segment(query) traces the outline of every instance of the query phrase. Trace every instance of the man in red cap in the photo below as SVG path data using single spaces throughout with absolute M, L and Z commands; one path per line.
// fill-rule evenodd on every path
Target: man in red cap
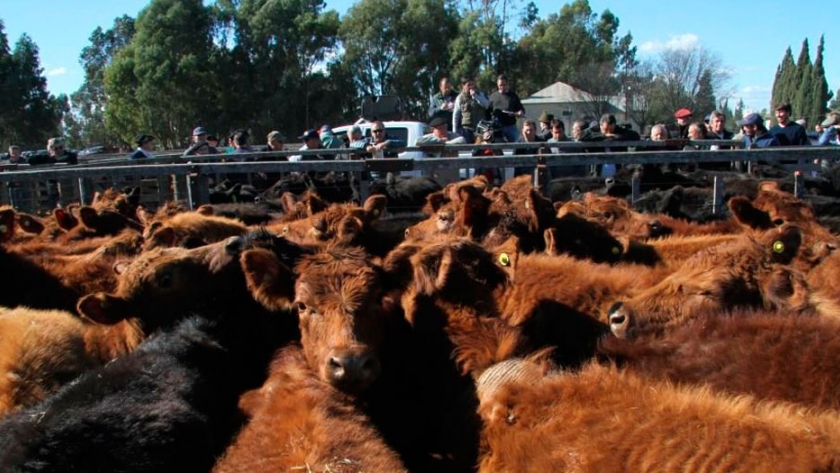
M 688 139 L 688 131 L 691 119 L 693 115 L 692 111 L 686 108 L 680 108 L 673 114 L 676 120 L 676 124 L 678 129 L 678 137 Z

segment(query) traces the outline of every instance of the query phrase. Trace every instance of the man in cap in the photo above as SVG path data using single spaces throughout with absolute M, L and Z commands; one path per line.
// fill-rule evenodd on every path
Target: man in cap
M 155 150 L 154 137 L 146 134 L 140 134 L 134 139 L 137 146 L 136 150 L 129 156 L 129 159 L 144 159 L 153 157 L 152 152 Z
M 552 136 L 551 122 L 554 120 L 554 115 L 543 111 L 539 117 L 539 130 L 537 134 L 537 139 L 540 141 L 545 141 L 549 140 Z
M 453 144 L 465 144 L 466 142 L 463 137 L 454 132 L 448 131 L 448 120 L 444 116 L 440 115 L 433 118 L 429 123 L 429 127 L 431 128 L 431 132 L 424 135 L 416 140 L 417 145 L 428 144 L 442 144 L 446 143 Z
M 823 146 L 833 146 L 840 145 L 840 140 L 838 140 L 838 129 L 840 129 L 840 113 L 836 112 L 830 112 L 820 124 L 822 131 L 818 140 L 818 145 Z
M 209 145 L 207 141 L 207 136 L 208 134 L 204 127 L 199 126 L 194 129 L 192 133 L 192 140 L 193 144 L 184 152 L 183 156 L 218 154 L 217 150 Z
M 745 148 L 750 149 L 771 147 L 781 145 L 774 135 L 770 134 L 764 124 L 763 118 L 758 113 L 750 113 L 736 123 L 741 127 L 745 144 Z
M 302 151 L 307 150 L 323 149 L 322 141 L 316 129 L 309 129 L 297 138 L 304 143 L 299 149 Z M 320 161 L 325 160 L 325 157 L 319 154 L 308 154 L 304 155 L 298 155 L 290 156 L 290 161 Z
M 204 127 L 199 126 L 194 129 L 192 133 L 192 142 L 197 143 L 206 141 L 207 133 Z
M 271 131 L 267 136 L 267 146 L 261 151 L 283 151 L 284 147 L 285 137 L 278 131 Z
M 790 120 L 792 109 L 790 102 L 780 102 L 775 107 L 775 116 L 777 120 L 777 124 L 770 129 L 769 133 L 775 136 L 781 146 L 806 146 L 810 144 L 804 127 Z
M 690 125 L 693 116 L 693 112 L 686 108 L 679 108 L 674 114 L 678 131 L 677 137 L 685 139 L 688 139 L 688 129 Z

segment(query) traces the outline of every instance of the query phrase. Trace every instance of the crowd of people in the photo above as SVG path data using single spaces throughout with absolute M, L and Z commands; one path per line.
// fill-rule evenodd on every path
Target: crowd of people
M 484 144 L 496 142 L 520 143 L 525 142 L 544 143 L 611 141 L 638 141 L 643 138 L 628 125 L 618 124 L 615 115 L 605 114 L 598 121 L 576 120 L 572 122 L 570 135 L 566 135 L 566 124 L 545 111 L 535 120 L 526 117 L 525 109 L 518 95 L 509 88 L 508 76 L 501 74 L 496 79 L 497 89 L 489 94 L 478 89 L 474 80 L 469 77 L 461 81 L 460 93 L 454 90 L 448 77 L 440 79 L 438 92 L 432 97 L 428 112 L 429 133 L 421 137 L 416 144 Z M 840 112 L 830 112 L 823 121 L 815 126 L 817 140 L 809 139 L 804 120 L 792 120 L 792 107 L 787 101 L 774 105 L 775 125 L 757 113 L 749 113 L 737 122 L 738 132 L 727 130 L 725 113 L 714 111 L 702 119 L 696 119 L 689 108 L 680 108 L 673 113 L 673 124 L 659 123 L 651 126 L 644 138 L 653 141 L 680 139 L 691 140 L 683 149 L 719 149 L 720 145 L 696 143 L 705 140 L 742 140 L 746 149 L 780 146 L 808 146 L 814 141 L 821 146 L 840 145 Z M 383 122 L 370 123 L 370 136 L 363 136 L 361 127 L 354 125 L 344 137 L 336 136 L 329 125 L 306 131 L 297 138 L 303 151 L 349 148 L 355 150 L 353 156 L 365 158 L 395 157 L 397 150 L 408 145 L 405 141 L 389 135 Z M 243 129 L 232 131 L 225 146 L 220 146 L 220 139 L 200 126 L 193 129 L 190 146 L 182 155 L 189 156 L 229 154 L 232 161 L 251 160 L 254 152 L 285 151 L 286 139 L 278 130 L 268 133 L 265 146 L 252 146 L 250 133 Z M 4 157 L 12 164 L 78 163 L 78 156 L 65 148 L 62 138 L 51 138 L 45 151 L 23 156 L 18 146 L 12 145 Z M 156 137 L 141 132 L 135 139 L 136 149 L 127 157 L 134 160 L 154 157 Z M 327 160 L 350 155 L 324 151 L 272 158 L 293 161 Z M 587 175 L 587 170 L 580 166 L 552 167 L 552 176 L 570 176 Z M 607 164 L 597 168 L 597 175 L 608 177 L 616 172 L 616 166 Z M 477 148 L 472 155 L 485 156 L 500 154 L 499 150 Z M 599 150 L 614 152 L 627 151 L 627 146 L 600 146 Z M 518 147 L 514 154 L 533 154 L 541 148 Z M 563 146 L 547 146 L 554 153 L 562 153 Z

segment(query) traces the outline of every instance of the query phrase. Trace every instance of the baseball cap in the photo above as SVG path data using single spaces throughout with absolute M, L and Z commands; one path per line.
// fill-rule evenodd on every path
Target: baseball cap
M 759 114 L 755 113 L 751 113 L 747 115 L 742 119 L 736 122 L 738 126 L 753 125 L 759 125 L 763 124 L 763 118 Z
M 821 126 L 824 127 L 832 126 L 840 124 L 840 116 L 836 113 L 831 113 L 827 115 L 827 117 L 821 122 Z
M 285 141 L 285 137 L 278 131 L 271 131 L 267 136 L 267 141 L 270 142 L 274 140 L 281 141 Z
M 139 146 L 141 146 L 146 143 L 154 140 L 155 138 L 154 136 L 145 134 L 138 134 L 135 139 L 135 143 Z
M 302 141 L 307 141 L 313 139 L 320 139 L 320 137 L 318 133 L 315 129 L 312 129 L 305 131 L 302 135 L 297 138 Z
M 441 116 L 437 116 L 430 121 L 429 124 L 430 127 L 436 127 L 447 124 L 448 120 Z
M 207 131 L 202 127 L 197 127 L 193 130 L 192 135 L 195 136 L 202 135 L 206 135 L 207 133 Z
M 680 119 L 688 118 L 692 116 L 693 112 L 690 110 L 686 108 L 680 108 L 674 113 L 674 117 Z

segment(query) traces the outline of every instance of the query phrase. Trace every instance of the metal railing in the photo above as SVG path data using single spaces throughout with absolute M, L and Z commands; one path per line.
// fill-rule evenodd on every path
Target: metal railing
M 533 171 L 536 185 L 544 185 L 545 167 L 643 164 L 693 164 L 719 162 L 780 163 L 793 161 L 798 164 L 785 166 L 790 170 L 819 171 L 821 162 L 835 162 L 840 160 L 840 147 L 796 147 L 755 149 L 687 150 L 673 149 L 684 145 L 741 147 L 741 142 L 672 140 L 664 142 L 637 141 L 626 142 L 505 143 L 477 145 L 438 145 L 404 148 L 395 151 L 415 151 L 430 155 L 445 154 L 459 157 L 407 159 L 348 159 L 290 162 L 276 160 L 293 155 L 320 155 L 324 154 L 359 158 L 359 150 L 347 148 L 323 150 L 306 150 L 198 156 L 163 155 L 141 160 L 130 160 L 123 156 L 89 160 L 79 165 L 0 165 L 0 202 L 14 203 L 14 194 L 22 189 L 35 189 L 35 193 L 43 193 L 43 186 L 60 192 L 59 205 L 75 201 L 89 203 L 96 187 L 116 186 L 128 179 L 157 182 L 158 194 L 155 199 L 159 204 L 168 199 L 183 201 L 191 208 L 209 201 L 210 182 L 228 174 L 281 173 L 325 173 L 331 171 L 349 173 L 360 185 L 360 196 L 366 197 L 371 176 L 392 172 L 418 171 L 426 176 L 441 170 L 464 170 L 486 168 L 528 168 Z M 479 157 L 463 156 L 477 149 L 489 149 L 540 148 L 537 154 Z M 594 152 L 603 148 L 629 147 L 631 152 Z M 39 201 L 33 210 L 43 210 L 44 203 Z M 551 149 L 561 149 L 561 153 L 553 153 Z

